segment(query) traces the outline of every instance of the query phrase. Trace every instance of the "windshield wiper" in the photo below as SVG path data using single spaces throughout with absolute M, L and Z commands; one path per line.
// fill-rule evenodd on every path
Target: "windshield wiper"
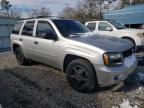
M 118 28 L 120 30 L 125 29 L 127 28 Z
M 76 37 L 81 35 L 81 33 L 72 33 L 68 36 L 73 37 L 75 37 L 76 35 Z
M 72 33 L 68 36 L 72 37 L 70 36 L 81 36 L 87 34 L 85 33 Z

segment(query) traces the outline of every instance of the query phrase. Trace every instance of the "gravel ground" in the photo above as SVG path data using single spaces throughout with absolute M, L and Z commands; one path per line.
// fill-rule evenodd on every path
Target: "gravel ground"
M 19 66 L 17 63 L 15 58 L 12 53 L 9 52 L 5 53 L 0 53 L 0 102 L 3 108 L 125 108 L 120 106 L 124 101 L 128 101 L 131 107 L 128 108 L 144 108 L 144 62 L 143 64 L 144 59 L 139 54 L 139 65 L 135 73 L 128 78 L 125 82 L 125 86 L 120 90 L 116 92 L 111 91 L 112 87 L 106 88 L 100 88 L 94 92 L 92 93 L 80 93 L 72 89 L 67 82 L 66 78 L 64 73 L 58 70 L 39 64 L 34 64 L 31 66 Z

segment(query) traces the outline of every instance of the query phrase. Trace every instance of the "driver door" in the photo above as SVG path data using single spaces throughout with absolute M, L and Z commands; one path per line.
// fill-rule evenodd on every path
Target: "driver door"
M 59 46 L 60 42 L 58 40 L 54 40 L 52 37 L 53 33 L 55 37 L 56 36 L 57 36 L 53 28 L 49 22 L 47 21 L 45 21 L 41 20 L 43 21 L 38 21 L 36 31 L 36 35 L 34 41 L 33 45 L 34 43 L 35 56 L 35 60 L 40 62 L 54 67 L 57 68 L 59 67 L 59 60 L 58 56 L 59 52 Z

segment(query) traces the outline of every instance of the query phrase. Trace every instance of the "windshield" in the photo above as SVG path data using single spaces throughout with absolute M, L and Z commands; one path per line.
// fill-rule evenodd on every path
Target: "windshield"
M 74 20 L 53 20 L 54 23 L 57 27 L 61 34 L 65 37 L 69 37 L 70 35 L 74 35 L 84 33 L 90 32 L 90 31 L 86 26 L 79 22 Z
M 123 25 L 113 20 L 107 20 L 118 29 L 125 29 L 127 28 Z

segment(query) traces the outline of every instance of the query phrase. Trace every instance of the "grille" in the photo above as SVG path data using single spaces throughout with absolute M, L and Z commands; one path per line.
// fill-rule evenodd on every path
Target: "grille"
M 134 48 L 130 48 L 132 49 L 129 49 L 123 52 L 124 59 L 126 57 L 127 57 L 131 56 L 134 52 Z

